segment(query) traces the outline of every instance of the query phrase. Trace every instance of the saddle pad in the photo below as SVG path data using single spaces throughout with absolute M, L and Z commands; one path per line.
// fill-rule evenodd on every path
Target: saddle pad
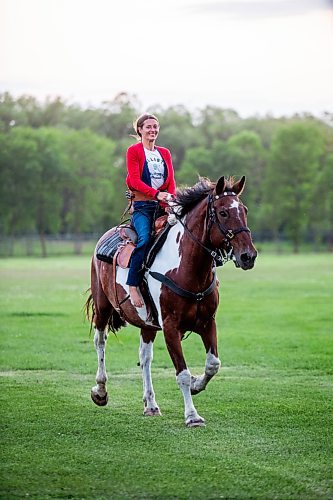
M 100 260 L 105 262 L 112 263 L 113 262 L 113 258 L 120 244 L 124 242 L 124 241 L 119 234 L 117 230 L 107 238 L 101 242 L 99 246 L 96 251 L 96 257 Z
M 111 235 L 101 242 L 96 251 L 96 256 L 99 260 L 110 263 L 112 264 L 114 256 L 119 247 L 124 247 L 120 249 L 117 261 L 121 268 L 127 268 L 129 264 L 130 258 L 137 242 L 137 235 L 134 229 L 127 225 L 118 226 Z M 154 258 L 164 242 L 170 226 L 167 223 L 168 214 L 160 217 L 155 221 L 155 231 L 156 239 L 150 242 L 151 247 L 149 252 L 151 263 Z M 152 248 L 157 248 L 153 256 L 152 255 Z M 159 245 L 155 244 L 160 241 Z

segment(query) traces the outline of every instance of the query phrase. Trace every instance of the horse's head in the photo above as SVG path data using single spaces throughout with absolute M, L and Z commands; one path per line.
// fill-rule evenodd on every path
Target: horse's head
M 210 242 L 216 248 L 224 251 L 228 256 L 234 260 L 236 267 L 241 267 L 244 271 L 253 268 L 257 253 L 252 241 L 250 230 L 247 226 L 247 209 L 239 199 L 245 184 L 245 175 L 239 181 L 235 182 L 233 178 L 227 179 L 221 177 L 218 181 L 212 193 L 209 197 L 208 206 L 208 227 Z

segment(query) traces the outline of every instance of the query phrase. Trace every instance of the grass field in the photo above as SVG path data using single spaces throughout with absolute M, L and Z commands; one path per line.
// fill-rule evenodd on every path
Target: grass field
M 223 498 L 300 499 L 333 498 L 332 471 L 332 388 L 333 354 L 332 331 L 333 256 L 325 254 L 292 256 L 276 256 L 263 254 L 253 271 L 243 272 L 229 264 L 219 272 L 222 296 L 218 315 L 219 347 L 222 369 L 204 392 L 195 397 L 198 412 L 206 418 L 206 428 L 186 429 L 183 420 L 183 403 L 161 333 L 156 341 L 153 374 L 156 397 L 164 416 L 160 418 L 142 417 L 142 387 L 138 356 L 138 331 L 130 327 L 109 338 L 107 349 L 110 400 L 108 407 L 98 408 L 90 401 L 90 390 L 94 382 L 97 363 L 88 323 L 84 321 L 81 309 L 85 299 L 83 292 L 89 285 L 89 258 L 9 259 L 0 261 L 1 367 L 1 411 L 2 435 L 1 498 L 32 498 L 119 499 L 123 498 L 180 499 Z M 205 354 L 199 338 L 193 334 L 184 343 L 186 358 L 192 372 L 196 374 L 203 372 Z

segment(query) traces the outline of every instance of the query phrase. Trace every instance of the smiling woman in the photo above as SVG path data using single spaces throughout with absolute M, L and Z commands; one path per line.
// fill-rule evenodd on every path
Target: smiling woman
M 149 246 L 153 222 L 165 210 L 167 198 L 176 194 L 176 188 L 171 153 L 167 148 L 155 146 L 160 127 L 156 116 L 145 113 L 136 120 L 134 128 L 140 142 L 129 147 L 126 157 L 128 172 L 126 182 L 132 193 L 133 201 L 132 223 L 138 235 L 138 242 L 131 258 L 127 282 L 132 303 L 137 307 L 143 307 L 144 303 L 138 288 L 143 278 L 143 262 Z

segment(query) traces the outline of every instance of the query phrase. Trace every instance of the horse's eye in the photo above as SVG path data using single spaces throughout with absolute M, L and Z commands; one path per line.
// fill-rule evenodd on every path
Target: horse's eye
M 228 214 L 227 211 L 223 210 L 221 210 L 220 213 L 221 216 L 226 218 L 227 216 L 228 218 Z

